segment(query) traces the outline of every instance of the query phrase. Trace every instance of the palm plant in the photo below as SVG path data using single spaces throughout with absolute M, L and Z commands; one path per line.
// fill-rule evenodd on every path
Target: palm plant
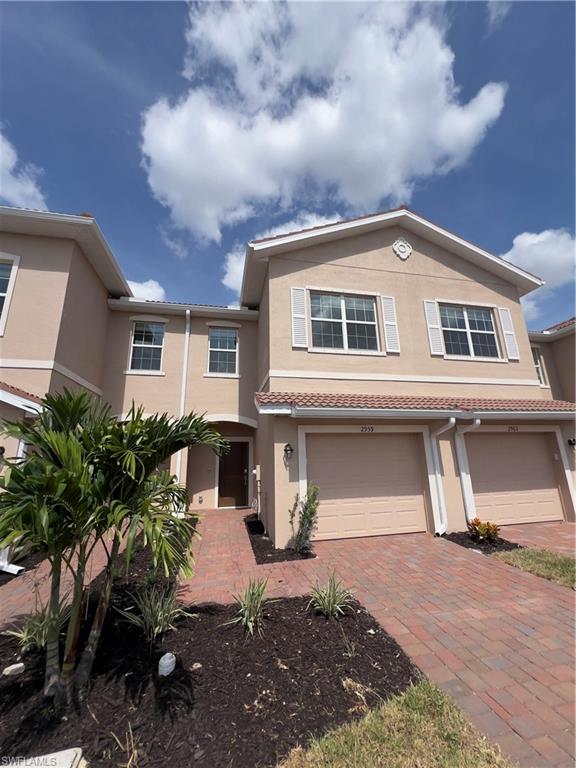
M 125 559 L 129 565 L 136 535 L 142 534 L 144 545 L 150 548 L 154 565 L 167 573 L 181 569 L 190 575 L 189 551 L 194 529 L 187 516 L 174 514 L 174 510 L 186 510 L 187 493 L 168 472 L 157 472 L 157 467 L 174 453 L 188 446 L 204 443 L 218 454 L 226 450 L 226 442 L 203 418 L 194 414 L 172 420 L 167 414 L 144 417 L 142 408 L 133 407 L 125 421 L 120 422 L 113 418 L 108 407 L 100 404 L 87 394 L 66 392 L 45 398 L 43 411 L 33 423 L 8 423 L 3 431 L 26 442 L 31 448 L 26 458 L 7 462 L 8 467 L 0 481 L 0 548 L 19 540 L 44 549 L 51 564 L 51 589 L 47 610 L 48 618 L 45 694 L 71 703 L 74 688 L 81 694 L 87 686 L 108 606 L 121 545 L 125 541 Z M 106 553 L 105 577 L 86 643 L 80 655 L 79 641 L 87 562 L 95 546 L 102 546 Z M 72 598 L 62 663 L 59 654 L 59 633 L 57 619 L 62 568 L 70 569 L 73 580 Z M 112 535 L 111 546 L 106 543 L 106 534 Z

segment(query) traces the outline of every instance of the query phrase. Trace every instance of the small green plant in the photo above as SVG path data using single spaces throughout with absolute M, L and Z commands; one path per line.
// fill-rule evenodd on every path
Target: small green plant
M 152 645 L 158 636 L 170 630 L 175 629 L 175 621 L 180 618 L 190 616 L 189 612 L 182 608 L 177 601 L 175 588 L 164 589 L 155 586 L 145 588 L 137 594 L 130 594 L 136 605 L 130 609 L 117 609 L 122 616 L 124 620 L 135 625 L 141 629 L 150 643 Z
M 46 645 L 50 627 L 50 618 L 47 606 L 41 608 L 37 611 L 27 616 L 22 625 L 5 631 L 5 635 L 14 637 L 18 639 L 21 650 L 24 652 L 35 649 L 43 649 Z M 60 601 L 58 612 L 56 619 L 57 630 L 59 636 L 70 617 L 71 609 L 67 602 L 67 596 Z
M 240 624 L 246 633 L 253 637 L 255 629 L 261 637 L 263 633 L 263 611 L 264 595 L 267 587 L 268 579 L 250 579 L 247 589 L 242 593 L 234 596 L 237 604 L 237 612 L 235 617 L 225 624 Z
M 314 612 L 318 613 L 324 616 L 328 619 L 337 618 L 350 608 L 354 597 L 351 591 L 343 587 L 342 583 L 333 572 L 330 576 L 326 586 L 321 586 L 318 582 L 311 592 L 311 598 L 307 607 L 308 609 L 313 608 Z
M 315 485 L 310 484 L 308 487 L 306 496 L 302 499 L 297 493 L 292 509 L 290 511 L 290 523 L 292 531 L 291 548 L 298 553 L 305 553 L 310 551 L 311 545 L 311 538 L 317 526 L 319 499 L 319 488 Z
M 488 521 L 484 522 L 477 517 L 468 523 L 468 529 L 470 537 L 475 541 L 481 542 L 486 541 L 492 543 L 499 541 L 499 528 L 497 524 Z

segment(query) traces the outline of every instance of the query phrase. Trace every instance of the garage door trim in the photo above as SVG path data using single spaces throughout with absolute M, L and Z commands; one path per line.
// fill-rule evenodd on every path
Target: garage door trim
M 399 433 L 422 434 L 427 476 L 433 515 L 435 531 L 441 527 L 441 518 L 438 499 L 437 488 L 438 479 L 435 471 L 432 453 L 430 433 L 428 426 L 422 425 L 396 425 L 384 426 L 367 423 L 363 425 L 346 426 L 332 425 L 299 425 L 298 433 L 299 491 L 301 498 L 305 497 L 308 485 L 307 468 L 307 455 L 306 438 L 309 433 L 317 433 L 356 434 Z
M 562 432 L 559 426 L 553 425 L 481 425 L 472 432 L 513 433 L 538 433 L 546 432 L 555 434 L 560 457 L 563 467 L 564 474 L 569 492 L 573 513 L 576 513 L 576 493 L 565 447 Z M 456 449 L 467 521 L 471 521 L 476 515 L 476 507 L 465 438 L 466 432 L 471 431 L 465 426 L 458 426 L 455 435 Z

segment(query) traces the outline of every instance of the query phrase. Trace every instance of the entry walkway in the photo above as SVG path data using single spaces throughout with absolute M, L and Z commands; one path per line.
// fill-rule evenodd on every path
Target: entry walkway
M 424 672 L 454 698 L 478 729 L 525 768 L 544 766 L 571 768 L 574 764 L 574 595 L 573 591 L 428 534 L 413 534 L 316 543 L 317 559 L 256 566 L 243 521 L 243 511 L 209 511 L 199 525 L 203 539 L 196 544 L 196 577 L 181 584 L 180 597 L 186 602 L 230 602 L 234 593 L 244 589 L 250 577 L 268 577 L 269 596 L 305 595 L 317 579 L 325 580 L 333 569 Z M 564 524 L 567 533 L 574 526 Z

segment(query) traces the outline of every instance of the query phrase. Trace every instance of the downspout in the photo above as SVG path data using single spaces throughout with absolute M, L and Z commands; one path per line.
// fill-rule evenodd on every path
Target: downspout
M 475 516 L 475 505 L 466 448 L 463 435 L 477 429 L 481 424 L 481 418 L 475 418 L 473 422 L 466 426 L 458 428 L 455 438 L 455 442 L 457 458 L 462 490 L 467 521 L 470 522 Z
M 437 439 L 438 436 L 451 429 L 455 426 L 456 421 L 456 417 L 450 417 L 448 421 L 444 424 L 431 431 L 431 446 L 435 475 L 436 488 L 440 514 L 440 524 L 437 528 L 436 535 L 441 535 L 446 532 L 448 522 L 446 505 L 443 484 L 441 476 L 441 465 Z
M 186 311 L 185 329 L 184 350 L 184 355 L 182 373 L 181 388 L 179 410 L 179 417 L 184 416 L 185 412 L 186 395 L 189 353 L 190 327 L 190 311 L 188 308 Z M 183 449 L 177 453 L 176 462 L 176 474 L 178 482 L 180 481 L 181 470 L 182 466 L 182 455 L 185 449 Z

